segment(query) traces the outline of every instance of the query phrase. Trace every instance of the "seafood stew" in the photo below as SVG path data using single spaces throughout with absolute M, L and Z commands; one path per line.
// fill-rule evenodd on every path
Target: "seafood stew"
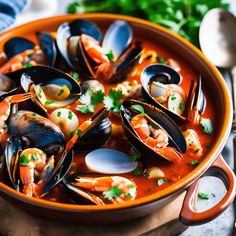
M 2 180 L 17 190 L 31 197 L 39 197 L 54 201 L 75 204 L 115 204 L 147 196 L 171 185 L 190 173 L 204 158 L 213 142 L 217 118 L 213 103 L 198 72 L 186 62 L 161 45 L 134 36 L 130 23 L 123 21 L 115 21 L 108 29 L 99 29 L 93 22 L 81 20 L 62 24 L 56 32 L 41 32 L 37 34 L 38 39 L 31 42 L 23 38 L 13 38 L 4 46 L 3 59 L 0 68 L 2 84 L 8 83 L 10 87 L 1 89 L 1 144 L 3 149 L 1 175 Z M 14 52 L 13 45 L 20 40 L 23 45 L 22 50 Z

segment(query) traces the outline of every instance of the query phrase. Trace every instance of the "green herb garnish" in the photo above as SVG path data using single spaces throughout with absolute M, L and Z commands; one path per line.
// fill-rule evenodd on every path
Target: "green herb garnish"
M 79 77 L 79 74 L 76 72 L 74 72 L 72 76 L 72 78 L 76 81 L 78 81 Z
M 28 62 L 29 63 L 25 63 L 21 66 L 23 66 L 23 68 L 29 68 L 33 66 L 32 64 Z
M 172 101 L 176 99 L 176 98 L 175 94 L 171 94 L 171 99 Z
M 162 64 L 166 64 L 166 62 L 163 57 L 159 56 L 156 57 L 157 61 L 158 61 Z
M 70 131 L 70 137 L 72 137 L 75 133 L 75 131 Z
M 73 116 L 73 115 L 72 111 L 69 111 L 68 114 L 68 119 L 72 120 Z
M 206 194 L 201 192 L 199 193 L 198 194 L 198 198 L 204 200 L 208 200 L 209 199 L 208 194 Z
M 65 92 L 64 89 L 60 89 L 57 95 L 58 96 L 60 96 Z
M 165 178 L 161 178 L 157 180 L 156 184 L 159 186 L 163 185 L 166 181 L 166 179 Z
M 39 98 L 42 98 L 42 93 L 40 92 L 37 94 Z
M 7 124 L 5 122 L 2 127 L 3 130 L 7 130 L 8 128 Z
M 136 151 L 129 156 L 129 161 L 134 162 L 135 162 L 141 158 L 141 153 L 138 151 Z
M 107 191 L 106 191 L 102 193 L 105 198 L 109 200 L 110 200 L 114 199 L 122 194 L 122 191 L 117 187 L 112 187 L 112 188 Z
M 211 120 L 207 118 L 201 118 L 200 123 L 203 127 L 203 133 L 210 135 L 213 135 L 213 126 Z
M 185 109 L 185 105 L 184 102 L 180 102 L 179 107 L 180 110 L 184 110 Z
M 211 144 L 207 143 L 209 144 L 205 144 L 205 147 L 210 148 Z
M 19 159 L 19 164 L 24 166 L 28 166 L 29 162 L 28 158 L 26 157 L 28 156 L 22 155 L 21 155 Z
M 28 58 L 31 59 L 34 57 L 34 53 L 33 55 L 32 53 L 28 55 Z
M 31 156 L 34 161 L 38 160 L 38 158 L 36 154 L 32 154 L 32 156 Z
M 49 100 L 45 102 L 45 105 L 50 105 L 54 103 L 56 101 L 53 100 Z
M 61 113 L 62 115 L 61 111 L 58 111 L 57 113 L 57 117 L 61 117 Z
M 200 163 L 196 160 L 192 160 L 191 163 L 192 166 L 196 166 Z
M 135 185 L 134 184 L 130 184 L 129 183 L 128 188 L 135 188 Z
M 139 176 L 143 174 L 142 173 L 140 169 L 138 168 L 140 167 L 136 167 L 133 172 L 133 173 L 135 176 Z
M 104 103 L 104 105 L 109 111 L 114 112 L 119 112 L 120 110 L 120 109 L 122 102 L 120 99 L 123 97 L 122 92 L 118 90 L 118 91 L 114 89 L 110 89 L 108 95 L 109 96 L 105 96 L 103 101 Z
M 80 137 L 82 135 L 83 131 L 79 129 L 77 131 L 77 135 Z
M 131 194 L 129 193 L 127 193 L 123 196 L 126 198 L 130 198 L 131 196 Z
M 145 116 L 146 114 L 143 107 L 142 106 L 138 104 L 135 104 L 131 106 L 132 108 L 141 113 L 142 116 Z
M 105 54 L 109 60 L 109 61 L 113 61 L 114 59 L 114 53 L 111 49 L 107 54 Z

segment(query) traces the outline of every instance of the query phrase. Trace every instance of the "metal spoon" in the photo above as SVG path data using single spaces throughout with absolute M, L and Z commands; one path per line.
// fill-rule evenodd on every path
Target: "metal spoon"
M 200 27 L 199 38 L 201 48 L 203 52 L 212 63 L 219 67 L 226 69 L 230 72 L 231 69 L 230 75 L 232 88 L 233 112 L 232 132 L 234 133 L 234 170 L 236 173 L 236 39 L 235 41 L 236 33 L 236 18 L 229 12 L 223 9 L 216 8 L 209 11 L 204 17 Z M 234 235 L 236 235 L 236 219 L 234 225 Z M 236 205 L 235 201 L 233 205 Z

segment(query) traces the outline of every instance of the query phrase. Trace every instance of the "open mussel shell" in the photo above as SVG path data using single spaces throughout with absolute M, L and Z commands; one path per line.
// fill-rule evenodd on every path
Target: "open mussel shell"
M 73 78 L 67 74 L 61 71 L 51 67 L 43 66 L 36 66 L 25 69 L 19 70 L 15 72 L 9 73 L 8 76 L 13 79 L 20 79 L 21 86 L 25 92 L 32 91 L 32 87 L 36 92 L 37 99 L 34 99 L 37 105 L 45 112 L 47 112 L 47 109 L 54 109 L 67 106 L 72 103 L 78 99 L 81 93 L 81 89 L 77 82 Z M 64 99 L 55 98 L 52 96 L 60 95 L 60 91 L 63 91 L 63 94 L 61 94 L 61 98 L 66 92 L 69 96 Z M 50 94 L 46 94 L 46 87 L 51 87 L 51 92 L 58 88 L 58 92 L 53 92 Z M 47 98 L 47 97 L 49 97 L 49 103 Z M 64 86 L 66 86 L 66 91 L 64 87 Z M 45 92 L 44 88 L 45 86 Z
M 83 132 L 79 138 L 76 144 L 75 148 L 82 150 L 93 149 L 101 146 L 106 143 L 109 138 L 110 138 L 112 130 L 112 127 L 111 122 L 108 117 L 107 118 L 108 113 L 107 109 L 104 108 L 95 113 L 91 119 L 92 122 L 88 129 Z
M 32 41 L 29 40 L 21 37 L 16 37 L 9 39 L 4 45 L 4 51 L 7 56 L 8 59 L 12 58 L 12 57 L 25 51 L 29 49 L 34 49 L 35 45 Z
M 19 137 L 24 137 L 24 139 L 28 144 L 29 147 L 35 147 L 41 149 L 47 153 L 51 155 L 62 151 L 64 148 L 66 141 L 64 136 L 58 126 L 57 126 L 48 119 L 35 113 L 30 111 L 21 110 L 11 115 L 8 121 L 9 135 Z
M 57 45 L 55 40 L 53 38 L 50 33 L 46 32 L 40 32 L 38 33 L 37 34 L 38 40 L 40 47 L 44 53 L 48 61 L 50 66 L 55 66 L 57 60 L 60 56 L 59 50 L 57 49 Z
M 121 20 L 117 20 L 112 23 L 107 30 L 104 37 L 102 45 L 106 52 L 112 51 L 114 55 L 114 60 L 117 60 L 120 56 L 128 47 L 132 41 L 133 39 L 133 33 L 132 29 L 129 24 L 125 21 Z
M 129 156 L 125 153 L 113 149 L 107 148 L 102 148 L 94 150 L 88 153 L 85 158 L 85 162 L 88 168 L 92 171 L 97 173 L 108 174 L 120 174 L 132 172 L 137 166 L 137 162 L 132 162 L 129 160 Z
M 100 41 L 102 37 L 100 30 L 95 24 L 90 21 L 79 19 L 73 21 L 69 23 L 67 22 L 60 25 L 57 31 L 57 44 L 60 51 L 60 52 L 67 63 L 73 70 L 78 70 L 78 66 L 75 63 L 71 58 L 68 49 L 68 40 L 73 36 L 79 36 L 82 34 L 86 34 L 91 36 L 97 40 L 98 41 Z
M 170 140 L 170 145 L 177 149 L 182 153 L 186 153 L 186 142 L 184 137 L 182 133 L 178 127 L 172 119 L 161 110 L 151 105 L 135 100 L 129 99 L 131 100 L 125 100 L 122 105 L 120 112 L 124 128 L 124 130 L 129 142 L 137 149 L 141 152 L 148 153 L 153 156 L 161 156 L 156 153 L 153 149 L 147 146 L 137 135 L 130 123 L 132 118 L 133 117 L 138 114 L 137 111 L 132 108 L 132 105 L 139 105 L 143 107 L 145 113 L 157 124 L 164 130 L 166 131 Z M 164 156 L 161 157 L 165 158 Z
M 19 155 L 19 150 L 22 150 L 23 146 L 23 144 L 21 139 L 22 138 L 13 136 L 9 138 L 7 142 L 4 150 L 3 161 L 3 169 L 4 173 L 8 178 L 9 179 L 12 186 L 16 189 L 18 189 L 18 181 L 17 170 Z
M 154 96 L 158 97 L 166 93 L 166 85 L 169 84 L 179 84 L 181 81 L 181 77 L 178 72 L 169 66 L 161 64 L 153 64 L 144 68 L 141 74 L 142 93 L 143 93 L 145 99 L 151 104 L 162 110 L 168 115 L 175 120 L 179 121 L 180 123 L 185 122 L 186 118 L 171 111 L 167 108 L 154 99 Z M 157 82 L 155 86 L 151 86 L 153 82 Z M 152 91 L 152 96 L 151 94 Z

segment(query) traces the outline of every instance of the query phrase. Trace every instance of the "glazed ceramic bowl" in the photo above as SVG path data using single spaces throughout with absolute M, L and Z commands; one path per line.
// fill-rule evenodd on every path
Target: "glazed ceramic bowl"
M 61 221 L 87 223 L 111 223 L 130 220 L 144 216 L 157 210 L 172 201 L 184 191 L 187 190 L 187 193 L 180 216 L 180 219 L 186 224 L 194 224 L 206 222 L 212 219 L 226 209 L 233 200 L 236 192 L 236 183 L 234 174 L 224 161 L 220 154 L 224 146 L 230 131 L 232 119 L 232 109 L 230 96 L 225 83 L 219 72 L 206 58 L 200 51 L 187 41 L 176 34 L 164 28 L 152 23 L 136 18 L 126 16 L 106 14 L 81 14 L 79 15 L 68 15 L 55 17 L 41 20 L 29 23 L 10 30 L 0 35 L 0 51 L 2 51 L 3 44 L 12 37 L 16 36 L 31 37 L 36 31 L 45 31 L 56 30 L 61 23 L 79 18 L 90 20 L 94 22 L 101 27 L 106 27 L 115 20 L 120 19 L 128 21 L 132 26 L 134 31 L 135 37 L 141 36 L 149 40 L 155 39 L 156 43 L 161 44 L 173 52 L 178 54 L 196 69 L 202 76 L 209 92 L 217 103 L 216 109 L 219 119 L 215 142 L 210 149 L 204 160 L 189 174 L 174 184 L 162 190 L 147 197 L 115 205 L 110 204 L 103 206 L 72 205 L 52 202 L 35 198 L 30 198 L 18 192 L 1 182 L 0 183 L 0 195 L 18 207 L 28 212 L 42 217 Z M 204 212 L 196 212 L 193 208 L 192 204 L 196 191 L 198 180 L 207 170 L 211 170 L 208 173 L 222 177 L 228 191 L 222 200 L 214 207 Z

